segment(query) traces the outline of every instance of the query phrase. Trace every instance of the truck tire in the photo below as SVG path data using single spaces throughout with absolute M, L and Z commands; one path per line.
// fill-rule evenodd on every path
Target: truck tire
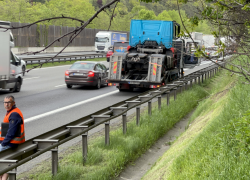
M 10 92 L 20 92 L 21 88 L 21 81 L 19 78 L 18 80 L 15 84 L 14 88 L 10 88 L 10 90 L 9 88 Z
M 25 74 L 25 70 L 26 70 L 25 66 L 22 66 L 22 71 L 24 77 Z

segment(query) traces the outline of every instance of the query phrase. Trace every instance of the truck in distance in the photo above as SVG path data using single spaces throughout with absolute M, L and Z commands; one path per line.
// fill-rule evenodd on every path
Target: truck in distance
M 119 52 L 115 53 L 110 57 L 108 82 L 109 86 L 116 86 L 120 91 L 127 90 L 132 90 L 135 88 L 156 88 L 182 76 L 183 76 L 183 69 L 187 64 L 192 68 L 201 62 L 197 59 L 192 62 L 190 60 L 191 55 L 186 53 L 185 40 L 178 37 L 180 30 L 180 25 L 174 21 L 137 20 L 131 20 L 130 29 L 130 38 L 128 50 L 129 51 L 121 53 Z
M 113 46 L 114 42 L 123 42 L 127 41 L 127 33 L 116 32 L 106 31 L 101 31 L 97 33 L 95 39 L 95 50 L 97 53 L 100 52 L 107 52 L 109 47 L 112 46 Z

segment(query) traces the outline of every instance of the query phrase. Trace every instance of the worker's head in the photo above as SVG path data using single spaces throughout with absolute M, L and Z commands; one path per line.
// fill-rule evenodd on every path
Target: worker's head
M 15 104 L 15 100 L 13 96 L 9 95 L 10 96 L 6 96 L 4 100 L 4 106 L 7 111 L 9 111 Z

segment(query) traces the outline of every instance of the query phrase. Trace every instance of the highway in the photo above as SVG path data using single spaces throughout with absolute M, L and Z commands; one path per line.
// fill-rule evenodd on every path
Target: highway
M 25 120 L 26 139 L 28 140 L 34 137 L 75 120 L 111 105 L 124 100 L 141 93 L 141 91 L 131 92 L 120 92 L 114 87 L 102 87 L 101 89 L 97 89 L 90 87 L 77 86 L 70 89 L 67 88 L 64 81 L 64 73 L 71 65 L 64 65 L 66 66 L 51 67 L 47 68 L 35 69 L 25 75 L 22 87 L 21 92 L 12 94 L 15 97 L 17 106 L 22 110 Z M 193 69 L 185 69 L 185 74 L 188 74 L 198 69 L 208 66 L 212 62 L 204 61 L 201 65 Z M 0 101 L 3 101 L 5 96 L 11 94 L 8 91 L 0 91 Z M 6 112 L 2 104 L 0 107 L 0 119 L 3 119 Z M 108 66 L 107 62 L 103 63 Z

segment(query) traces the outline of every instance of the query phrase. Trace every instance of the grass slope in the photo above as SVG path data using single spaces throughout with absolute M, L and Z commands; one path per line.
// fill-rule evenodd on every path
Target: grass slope
M 73 179 L 99 179 L 103 180 L 107 179 L 111 179 L 117 176 L 124 168 L 127 164 L 132 162 L 141 155 L 149 148 L 150 148 L 155 141 L 162 136 L 177 122 L 183 118 L 183 117 L 197 106 L 200 100 L 209 95 L 209 92 L 213 86 L 213 82 L 211 85 L 211 80 L 207 80 L 202 86 L 195 85 L 193 88 L 178 95 L 175 102 L 171 97 L 170 106 L 165 106 L 166 102 L 163 100 L 162 109 L 159 113 L 157 106 L 154 106 L 152 116 L 148 116 L 147 111 L 145 111 L 141 114 L 140 127 L 136 126 L 135 119 L 128 123 L 127 134 L 124 136 L 121 128 L 110 133 L 111 146 L 105 146 L 104 141 L 104 137 L 97 138 L 88 146 L 88 158 L 86 163 L 82 166 L 82 152 L 80 146 L 74 147 L 74 150 L 71 150 L 60 160 L 59 165 L 60 166 L 58 174 L 54 177 L 51 176 L 51 166 L 49 162 L 41 167 L 38 167 L 36 172 L 25 176 L 24 179 L 56 179 L 60 180 Z
M 249 179 L 250 175 L 249 149 L 250 135 L 250 117 L 249 113 L 246 113 L 250 107 L 250 90 L 249 85 L 244 85 L 243 86 L 239 78 L 236 84 L 232 84 L 233 80 L 231 76 L 227 75 L 227 76 L 216 78 L 220 81 L 214 83 L 214 94 L 208 99 L 201 102 L 191 118 L 191 124 L 187 131 L 182 135 L 155 165 L 144 177 L 144 179 L 176 179 L 180 180 L 185 179 L 233 179 Z M 217 91 L 220 91 L 226 88 L 226 90 L 220 93 L 216 94 Z M 229 88 L 233 85 L 235 85 L 233 88 Z

